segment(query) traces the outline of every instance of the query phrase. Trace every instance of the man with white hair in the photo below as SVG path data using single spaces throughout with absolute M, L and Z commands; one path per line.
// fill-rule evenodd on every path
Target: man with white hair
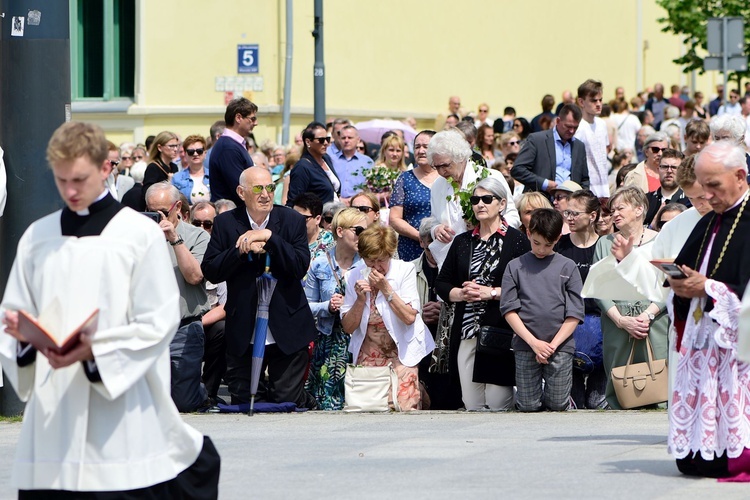
M 480 167 L 471 162 L 472 150 L 460 132 L 453 130 L 437 132 L 430 142 L 427 152 L 427 158 L 431 166 L 438 172 L 439 176 L 434 182 L 431 191 L 431 216 L 437 219 L 439 223 L 431 232 L 434 240 L 430 247 L 437 262 L 441 265 L 455 235 L 467 230 L 464 214 L 467 207 L 468 197 L 463 205 L 459 193 L 471 193 L 478 181 L 489 176 L 496 178 L 501 184 L 506 192 L 507 205 L 503 215 L 508 224 L 517 228 L 520 223 L 519 215 L 512 197 L 512 193 L 504 177 L 500 171 Z
M 685 276 L 667 278 L 673 292 L 671 316 L 677 333 L 675 347 L 678 352 L 677 370 L 670 398 L 668 448 L 677 460 L 678 469 L 686 475 L 746 479 L 750 473 L 750 403 L 750 365 L 736 359 L 738 314 L 740 302 L 750 278 L 750 211 L 748 204 L 747 170 L 744 149 L 729 141 L 720 140 L 702 150 L 696 161 L 695 175 L 713 212 L 706 215 L 698 222 L 675 261 Z
M 711 134 L 714 141 L 729 141 L 738 146 L 744 148 L 747 132 L 747 125 L 746 121 L 742 116 L 725 114 L 721 116 L 715 117 L 711 120 L 710 126 Z M 746 167 L 750 170 L 750 156 L 745 151 Z
M 172 397 L 178 409 L 183 412 L 195 411 L 207 401 L 207 393 L 201 382 L 201 368 L 205 339 L 202 317 L 210 308 L 202 271 L 200 266 L 207 248 L 210 237 L 206 231 L 182 221 L 178 216 L 181 212 L 182 205 L 179 192 L 176 187 L 165 181 L 148 187 L 145 198 L 149 210 L 160 214 L 161 220 L 159 225 L 165 237 L 180 293 L 180 309 L 181 319 L 178 330 L 170 345 Z

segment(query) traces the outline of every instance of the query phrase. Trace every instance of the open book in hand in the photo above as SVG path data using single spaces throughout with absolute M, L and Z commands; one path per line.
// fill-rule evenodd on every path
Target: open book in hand
M 49 349 L 63 355 L 68 352 L 79 344 L 81 335 L 92 335 L 97 330 L 99 309 L 95 309 L 79 326 L 68 332 L 59 332 L 51 325 L 61 325 L 60 316 L 49 311 L 45 311 L 38 319 L 23 310 L 18 310 L 18 330 L 23 337 L 38 350 Z M 50 321 L 53 317 L 57 321 Z

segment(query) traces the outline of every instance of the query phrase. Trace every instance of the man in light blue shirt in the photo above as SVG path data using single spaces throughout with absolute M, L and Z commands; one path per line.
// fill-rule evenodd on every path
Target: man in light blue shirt
M 351 125 L 347 125 L 341 129 L 339 136 L 341 144 L 341 150 L 337 153 L 331 156 L 333 162 L 333 166 L 338 176 L 341 183 L 341 197 L 342 201 L 348 204 L 348 199 L 361 190 L 354 187 L 365 182 L 364 171 L 373 166 L 373 160 L 365 154 L 357 152 L 357 144 L 359 140 L 359 135 L 357 129 Z
M 555 180 L 558 185 L 570 179 L 572 160 L 572 142 L 576 139 L 571 137 L 568 141 L 563 141 L 556 127 L 553 127 L 553 134 L 556 156 L 555 154 L 556 161 Z

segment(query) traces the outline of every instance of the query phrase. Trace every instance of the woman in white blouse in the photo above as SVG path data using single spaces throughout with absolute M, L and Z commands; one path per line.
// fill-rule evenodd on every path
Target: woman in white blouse
M 398 393 L 395 397 L 402 411 L 421 409 L 422 405 L 418 375 L 418 363 L 434 349 L 434 341 L 422 321 L 414 264 L 393 259 L 397 246 L 397 236 L 392 228 L 376 224 L 368 227 L 359 237 L 358 250 L 362 260 L 347 273 L 346 295 L 341 309 L 343 330 L 352 335 L 349 349 L 357 365 L 370 366 L 385 366 L 391 363 L 399 379 Z

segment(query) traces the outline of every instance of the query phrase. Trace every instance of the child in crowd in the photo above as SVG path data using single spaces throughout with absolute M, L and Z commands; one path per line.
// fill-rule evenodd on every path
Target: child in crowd
M 563 217 L 553 209 L 537 209 L 532 214 L 527 232 L 532 250 L 509 263 L 503 276 L 500 310 L 515 333 L 512 343 L 515 355 L 517 394 L 517 408 L 524 412 L 540 411 L 546 408 L 553 411 L 563 411 L 568 409 L 572 384 L 572 362 L 575 346 L 572 334 L 578 324 L 584 320 L 584 304 L 581 296 L 582 282 L 576 263 L 552 250 L 562 234 Z

